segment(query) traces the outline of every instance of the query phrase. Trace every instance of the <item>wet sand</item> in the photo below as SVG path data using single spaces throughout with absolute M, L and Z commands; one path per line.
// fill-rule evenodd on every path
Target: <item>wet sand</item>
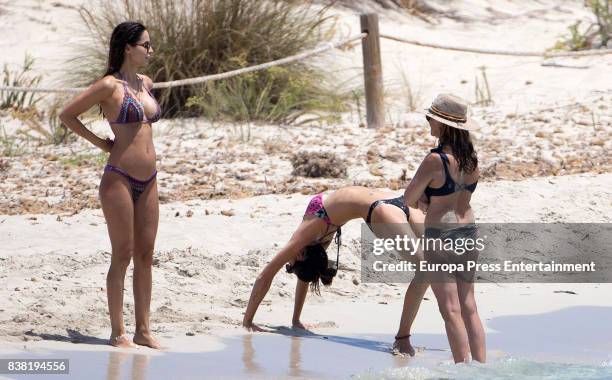
M 543 373 L 560 378 L 575 371 L 582 371 L 583 378 L 594 378 L 588 375 L 612 376 L 612 364 L 609 356 L 612 351 L 612 336 L 604 324 L 612 318 L 612 308 L 575 307 L 538 315 L 512 316 L 494 318 L 487 325 L 499 331 L 488 334 L 489 354 L 487 365 L 476 364 L 456 366 L 450 361 L 444 334 L 414 334 L 413 340 L 429 347 L 417 346 L 418 355 L 414 357 L 394 356 L 389 353 L 392 334 L 339 334 L 331 329 L 313 333 L 278 327 L 275 333 L 240 333 L 232 335 L 222 332 L 192 337 L 168 337 L 164 339 L 165 350 L 158 352 L 147 348 L 131 349 L 117 349 L 97 344 L 74 344 L 62 342 L 45 341 L 7 344 L 0 351 L 0 358 L 70 359 L 70 375 L 53 375 L 58 379 L 64 378 L 96 380 L 141 379 L 243 379 L 262 378 L 319 379 L 358 378 L 432 379 L 447 375 L 457 378 L 483 379 L 492 374 L 505 378 L 520 375 L 520 371 L 532 371 L 531 375 Z M 590 315 L 595 323 L 581 328 L 568 328 L 582 315 Z M 0 378 L 23 378 L 27 376 L 21 375 Z

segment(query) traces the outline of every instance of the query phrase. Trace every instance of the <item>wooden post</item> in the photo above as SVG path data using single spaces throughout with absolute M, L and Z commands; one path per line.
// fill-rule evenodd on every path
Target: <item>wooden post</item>
M 361 22 L 361 31 L 368 34 L 362 41 L 363 62 L 365 89 L 367 124 L 369 128 L 381 128 L 384 124 L 384 102 L 382 76 L 382 68 L 380 50 L 379 24 L 377 14 L 362 14 L 360 18 Z

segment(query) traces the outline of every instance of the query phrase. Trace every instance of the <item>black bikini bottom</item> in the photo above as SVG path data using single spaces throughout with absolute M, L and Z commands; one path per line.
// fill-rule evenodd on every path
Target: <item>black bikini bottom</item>
M 375 208 L 381 204 L 388 204 L 393 205 L 401 209 L 405 213 L 407 222 L 409 219 L 409 209 L 405 205 L 403 196 L 398 197 L 390 199 L 378 200 L 372 203 L 370 206 L 366 220 L 366 222 L 369 226 L 371 223 L 371 215 Z
M 156 170 L 151 177 L 143 181 L 135 178 L 131 176 L 124 170 L 118 167 L 107 164 L 104 169 L 105 172 L 110 171 L 118 174 L 126 178 L 130 186 L 131 194 L 134 204 L 145 190 L 148 184 L 152 182 L 155 178 L 157 174 Z

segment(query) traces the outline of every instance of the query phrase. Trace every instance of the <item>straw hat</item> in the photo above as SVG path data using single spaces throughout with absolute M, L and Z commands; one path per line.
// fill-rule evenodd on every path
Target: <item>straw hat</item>
M 468 105 L 466 101 L 452 94 L 440 94 L 435 99 L 430 107 L 425 110 L 427 116 L 444 124 L 452 127 L 469 131 L 473 131 L 479 128 L 478 124 L 472 119 L 467 116 L 468 110 Z

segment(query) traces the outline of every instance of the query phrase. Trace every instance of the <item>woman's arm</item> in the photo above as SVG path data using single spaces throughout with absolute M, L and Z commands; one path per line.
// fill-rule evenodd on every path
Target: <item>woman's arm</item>
M 78 135 L 84 138 L 94 145 L 106 152 L 110 152 L 112 145 L 112 140 L 108 139 L 104 140 L 97 136 L 85 127 L 77 117 L 97 104 L 99 104 L 112 96 L 115 88 L 115 83 L 112 77 L 107 77 L 98 81 L 78 96 L 64 109 L 60 115 L 60 120 L 71 130 Z
M 404 203 L 407 207 L 414 208 L 419 208 L 418 201 L 422 197 L 425 190 L 432 180 L 437 164 L 435 155 L 429 154 L 423 161 L 417 170 L 415 175 L 410 182 L 404 194 Z
M 301 248 L 296 240 L 290 240 L 288 244 L 265 266 L 263 270 L 258 276 L 254 284 L 243 320 L 243 326 L 250 331 L 264 331 L 253 324 L 253 318 L 261 302 L 269 290 L 273 279 L 278 272 L 283 266 L 286 263 L 297 256 Z
M 308 291 L 308 283 L 303 281 L 298 278 L 296 286 L 295 300 L 294 309 L 292 320 L 292 326 L 303 329 L 307 329 L 307 327 L 301 323 L 300 319 L 302 310 L 304 305 L 306 296 Z M 333 240 L 329 240 L 321 244 L 323 248 L 327 250 Z
M 261 302 L 267 293 L 274 277 L 283 266 L 290 261 L 296 258 L 303 249 L 309 244 L 316 240 L 320 233 L 321 223 L 325 223 L 320 219 L 316 218 L 303 221 L 293 235 L 287 244 L 264 268 L 256 280 L 254 284 L 243 320 L 243 326 L 251 331 L 261 331 L 261 329 L 253 324 L 253 320 L 256 312 Z
M 292 320 L 292 326 L 297 328 L 306 329 L 306 327 L 300 322 L 300 318 L 303 307 L 308 290 L 308 283 L 298 279 L 296 286 L 295 298 L 295 302 Z

